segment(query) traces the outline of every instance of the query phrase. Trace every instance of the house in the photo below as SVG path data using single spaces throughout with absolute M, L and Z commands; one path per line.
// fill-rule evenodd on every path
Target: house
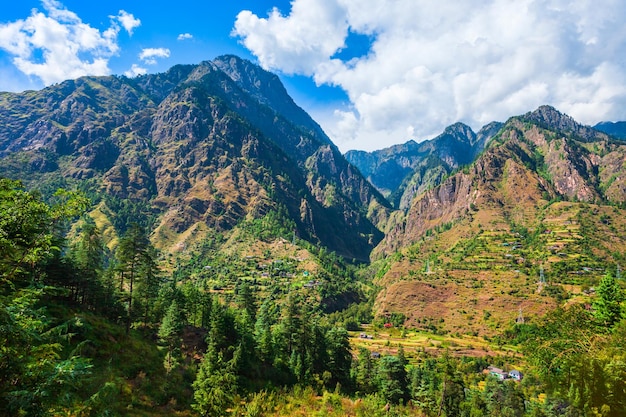
M 522 377 L 523 377 L 522 373 L 518 370 L 511 370 L 510 372 L 509 370 L 508 377 L 510 378 L 517 381 L 521 381 Z
M 379 352 L 372 352 L 371 354 L 371 358 L 378 359 L 382 356 L 381 355 Z
M 499 368 L 492 366 L 488 366 L 487 370 L 489 374 L 494 376 L 500 380 L 502 380 L 507 379 L 508 375 L 508 373 Z

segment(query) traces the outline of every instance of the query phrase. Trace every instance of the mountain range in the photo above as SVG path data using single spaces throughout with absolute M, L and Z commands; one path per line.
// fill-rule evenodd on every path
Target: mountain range
M 284 213 L 294 224 L 294 233 L 304 239 L 329 248 L 346 257 L 366 260 L 372 248 L 382 239 L 381 224 L 388 216 L 389 206 L 384 197 L 349 164 L 319 126 L 289 96 L 277 76 L 235 56 L 225 56 L 197 65 L 179 65 L 162 74 L 146 75 L 132 79 L 124 77 L 86 77 L 61 83 L 39 91 L 0 94 L 0 153 L 2 160 L 0 175 L 21 178 L 31 187 L 80 183 L 95 196 L 106 196 L 97 207 L 102 226 L 113 224 L 124 225 L 115 209 L 121 200 L 132 202 L 154 218 L 154 238 L 164 249 L 182 245 L 181 237 L 198 228 L 220 232 L 230 230 L 242 221 L 258 218 L 271 211 Z
M 607 265 L 624 263 L 626 250 L 626 147 L 623 123 L 605 123 L 589 128 L 549 106 L 483 127 L 477 134 L 461 122 L 448 127 L 440 136 L 419 143 L 412 141 L 374 152 L 350 151 L 343 156 L 317 123 L 290 98 L 278 77 L 245 60 L 231 55 L 193 65 L 178 65 L 163 73 L 130 78 L 114 76 L 77 78 L 36 91 L 0 94 L 0 176 L 21 179 L 28 186 L 45 194 L 59 186 L 82 189 L 95 203 L 90 213 L 112 246 L 134 220 L 146 219 L 154 244 L 166 252 L 175 252 L 215 234 L 228 235 L 244 225 L 270 216 L 297 238 L 328 249 L 346 258 L 372 263 L 380 291 L 375 302 L 376 315 L 403 314 L 410 325 L 490 333 L 494 328 L 513 319 L 522 309 L 535 315 L 555 306 L 564 291 L 572 297 L 594 283 Z M 539 275 L 546 275 L 553 284 L 547 293 L 538 289 Z

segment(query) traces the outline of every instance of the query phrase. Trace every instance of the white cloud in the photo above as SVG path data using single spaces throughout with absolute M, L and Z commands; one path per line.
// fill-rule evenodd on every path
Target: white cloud
M 178 35 L 177 40 L 180 41 L 191 39 L 193 38 L 193 35 L 189 33 L 182 33 Z
M 138 58 L 148 65 L 155 65 L 157 62 L 157 58 L 168 58 L 170 55 L 170 50 L 166 48 L 144 48 L 140 53 Z
M 298 0 L 292 2 L 292 11 L 290 16 L 286 17 L 281 15 L 277 9 L 273 9 L 267 19 L 260 18 L 248 11 L 243 11 L 238 15 L 233 33 L 243 38 L 244 45 L 258 56 L 263 65 L 269 68 L 278 69 L 288 73 L 300 73 L 308 75 L 312 75 L 317 65 L 324 62 L 338 50 L 344 46 L 344 42 L 348 29 L 348 23 L 343 8 L 333 0 Z
M 124 75 L 130 78 L 132 78 L 140 75 L 144 75 L 148 72 L 146 68 L 141 67 L 137 64 L 133 64 L 130 69 L 125 72 L 124 71 Z
M 117 16 L 110 16 L 111 19 L 119 21 L 122 26 L 131 36 L 132 34 L 133 30 L 141 25 L 141 20 L 137 19 L 131 14 L 123 10 L 120 10 Z
M 119 52 L 117 38 L 120 29 L 118 19 L 128 31 L 140 23 L 131 15 L 123 11 L 111 21 L 111 26 L 103 32 L 85 23 L 73 12 L 67 9 L 57 0 L 42 0 L 44 13 L 34 9 L 29 17 L 0 25 L 0 47 L 13 56 L 12 62 L 25 75 L 38 77 L 45 85 L 85 75 L 106 75 L 110 73 L 108 65 L 109 58 Z
M 591 0 L 570 1 L 564 0 L 465 0 L 454 2 L 434 2 L 427 0 L 293 0 L 290 14 L 283 15 L 275 9 L 266 17 L 259 17 L 248 11 L 239 12 L 233 32 L 266 69 L 310 76 L 319 84 L 336 85 L 345 90 L 351 102 L 350 107 L 324 113 L 319 121 L 340 148 L 374 149 L 411 139 L 424 139 L 440 133 L 448 125 L 457 121 L 466 122 L 476 129 L 493 120 L 503 121 L 510 116 L 532 110 L 542 104 L 551 104 L 585 123 L 626 119 L 626 27 L 620 18 L 626 15 L 626 3 L 621 0 L 605 0 L 601 6 Z M 345 63 L 332 57 L 345 46 L 348 31 L 369 35 L 372 40 L 370 53 Z

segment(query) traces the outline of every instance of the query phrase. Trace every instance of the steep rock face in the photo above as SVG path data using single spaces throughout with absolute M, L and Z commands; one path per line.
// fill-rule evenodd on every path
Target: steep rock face
M 419 146 L 415 141 L 410 141 L 403 144 L 396 145 L 377 151 L 371 152 L 351 150 L 345 154 L 346 159 L 358 169 L 378 190 L 387 195 L 395 191 L 400 185 L 403 179 L 414 170 L 418 158 Z
M 42 151 L 41 153 L 53 158 L 71 155 L 76 158 L 76 163 L 64 170 L 63 175 L 78 178 L 88 178 L 111 169 L 119 154 L 119 147 L 115 140 L 118 131 L 131 119 L 131 115 L 139 113 L 154 104 L 144 94 L 116 77 L 91 77 L 66 82 L 45 89 L 39 92 L 26 92 L 22 94 L 3 93 L 0 103 L 0 116 L 3 122 L 0 131 L 0 153 L 4 156 L 21 151 Z
M 494 121 L 482 127 L 476 135 L 476 139 L 474 143 L 474 158 L 486 147 L 489 142 L 501 129 L 504 125 L 504 123 Z
M 213 59 L 213 64 L 225 73 L 243 90 L 262 104 L 267 106 L 293 123 L 303 128 L 308 133 L 314 136 L 317 141 L 335 146 L 316 122 L 301 108 L 295 104 L 276 75 L 264 70 L 249 62 L 232 55 L 227 55 Z
M 623 180 L 619 172 L 623 172 L 624 168 L 619 168 L 611 162 L 623 157 L 626 144 L 611 139 L 607 134 L 577 123 L 570 117 L 560 113 L 550 106 L 543 106 L 534 112 L 529 113 L 513 121 L 516 128 L 524 132 L 525 137 L 535 146 L 533 150 L 538 169 L 545 172 L 559 194 L 571 199 L 577 199 L 581 201 L 607 200 L 620 203 L 626 198 L 624 194 L 617 192 L 619 185 L 606 193 L 616 180 L 623 185 Z M 607 169 L 612 174 L 607 174 Z
M 195 65 L 177 66 L 164 73 L 130 79 L 123 77 L 87 77 L 53 86 L 41 91 L 0 95 L 0 175 L 22 178 L 33 185 L 90 179 L 91 191 L 120 200 L 127 199 L 150 206 L 159 217 L 156 228 L 169 237 L 168 229 L 179 235 L 200 221 L 217 230 L 228 230 L 244 220 L 262 216 L 270 210 L 281 210 L 282 206 L 297 225 L 297 235 L 349 257 L 366 260 L 371 249 L 383 236 L 376 224 L 383 224 L 390 212 L 386 201 L 343 157 L 319 127 L 288 95 L 277 77 L 248 62 L 231 55 Z

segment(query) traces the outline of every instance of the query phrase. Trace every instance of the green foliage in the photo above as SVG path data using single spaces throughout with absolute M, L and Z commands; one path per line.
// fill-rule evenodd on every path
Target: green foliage
M 51 292 L 44 284 L 44 262 L 51 258 L 61 242 L 57 227 L 65 220 L 78 214 L 86 208 L 86 201 L 79 195 L 62 191 L 57 192 L 58 203 L 51 206 L 41 201 L 39 197 L 23 190 L 19 182 L 0 179 L 0 372 L 0 412 L 5 415 L 45 415 L 54 410 L 61 412 L 73 410 L 76 404 L 76 392 L 81 380 L 89 373 L 90 363 L 75 352 L 64 352 L 68 336 L 67 325 L 55 326 L 47 312 L 38 305 L 46 291 Z
M 619 284 L 610 272 L 608 272 L 601 280 L 596 290 L 597 295 L 593 304 L 595 318 L 601 323 L 610 328 L 622 318 L 623 312 L 622 305 L 621 305 L 625 298 L 622 290 Z
M 106 206 L 109 211 L 109 218 L 119 235 L 124 235 L 135 225 L 140 227 L 145 230 L 151 230 L 157 217 L 147 202 L 141 201 L 135 201 L 128 199 L 120 198 L 107 194 L 104 198 Z
M 214 359 L 207 354 L 201 364 L 196 379 L 193 385 L 194 391 L 194 403 L 192 406 L 201 416 L 224 416 L 228 415 L 227 409 L 233 405 L 236 389 L 236 375 L 226 367 L 224 367 L 220 357 Z M 216 363 L 212 362 L 214 360 L 218 361 Z
M 382 396 L 390 403 L 397 404 L 408 399 L 407 385 L 407 377 L 405 365 L 397 356 L 383 356 L 379 361 L 377 368 L 377 387 Z
M 540 326 L 534 326 L 523 345 L 524 351 L 528 360 L 547 387 L 549 393 L 558 398 L 565 398 L 576 409 L 584 411 L 586 415 L 600 414 L 610 416 L 619 416 L 626 414 L 626 403 L 623 399 L 623 393 L 626 386 L 623 379 L 625 368 L 617 364 L 624 360 L 624 321 L 618 323 L 610 334 L 605 333 L 605 322 L 596 322 L 593 314 L 580 306 L 575 305 L 566 310 L 557 310 L 546 317 Z
M 117 251 L 117 270 L 120 282 L 119 287 L 121 292 L 128 288 L 127 317 L 127 331 L 129 330 L 132 322 L 137 314 L 134 304 L 136 296 L 143 303 L 143 321 L 145 326 L 151 318 L 150 307 L 158 292 L 160 281 L 158 266 L 156 262 L 156 252 L 149 241 L 145 230 L 135 223 L 120 241 Z M 138 289 L 139 296 L 134 292 Z M 140 287 L 136 288 L 136 283 Z
M 43 202 L 39 197 L 24 190 L 20 182 L 0 178 L 0 251 L 1 255 L 0 260 L 0 284 L 4 285 L 17 279 L 34 278 L 38 266 L 52 257 L 54 252 L 58 251 L 61 243 L 60 228 L 65 220 L 77 215 L 86 209 L 88 202 L 85 198 L 78 194 L 60 190 L 55 195 L 58 202 L 51 206 Z
M 297 229 L 296 225 L 291 219 L 287 210 L 283 205 L 279 205 L 277 209 L 270 210 L 261 217 L 240 223 L 242 230 L 246 232 L 249 236 L 262 241 L 268 242 L 277 238 L 283 238 L 288 240 L 292 240 L 293 235 Z

